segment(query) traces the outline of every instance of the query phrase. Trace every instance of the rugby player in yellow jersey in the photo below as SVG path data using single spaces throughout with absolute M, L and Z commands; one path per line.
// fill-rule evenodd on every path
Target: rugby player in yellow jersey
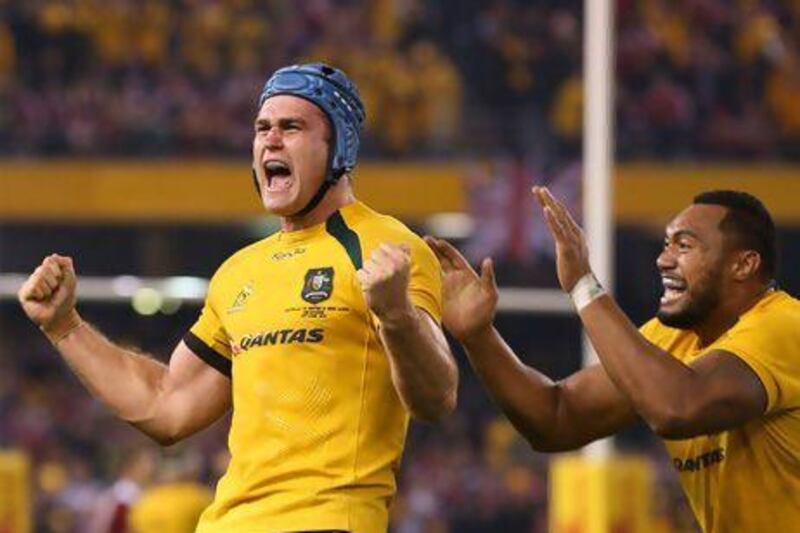
M 266 211 L 281 216 L 281 231 L 234 254 L 214 274 L 201 316 L 172 354 L 168 366 L 116 346 L 83 321 L 75 309 L 76 278 L 71 258 L 53 255 L 45 259 L 21 289 L 18 296 L 26 313 L 46 334 L 89 390 L 122 418 L 163 444 L 173 443 L 206 427 L 233 407 L 229 444 L 232 461 L 198 527 L 199 532 L 245 532 L 344 531 L 369 533 L 385 531 L 409 416 L 435 421 L 455 409 L 458 371 L 439 323 L 441 312 L 441 272 L 435 256 L 422 240 L 395 219 L 378 214 L 354 198 L 349 174 L 355 165 L 364 111 L 357 89 L 343 72 L 322 63 L 281 68 L 268 80 L 260 96 L 253 143 L 253 176 Z
M 638 331 L 592 275 L 583 233 L 560 202 L 554 199 L 546 188 L 535 187 L 533 192 L 543 207 L 545 218 L 556 244 L 558 278 L 563 289 L 569 292 L 601 363 L 581 370 L 557 383 L 521 363 L 492 326 L 497 297 L 491 260 L 485 260 L 479 276 L 453 247 L 440 239 L 428 238 L 444 269 L 444 324 L 464 345 L 473 366 L 503 411 L 537 451 L 567 451 L 615 433 L 640 417 L 664 440 L 698 522 L 707 533 L 796 531 L 800 522 L 800 302 L 775 287 L 776 251 L 774 223 L 761 202 L 744 192 L 714 191 L 701 194 L 667 225 L 664 247 L 656 262 L 665 287 L 657 315 Z

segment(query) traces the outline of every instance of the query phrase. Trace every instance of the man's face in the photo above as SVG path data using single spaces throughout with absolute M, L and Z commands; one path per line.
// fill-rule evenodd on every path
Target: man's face
M 726 207 L 710 205 L 692 205 L 679 214 L 667 227 L 664 248 L 656 261 L 664 288 L 657 316 L 664 325 L 684 329 L 689 329 L 705 320 L 718 306 L 723 293 L 726 270 L 726 257 L 725 236 L 718 227 L 727 212 Z
M 328 161 L 329 141 L 331 133 L 327 118 L 322 110 L 307 100 L 289 95 L 277 95 L 266 100 L 259 111 L 255 124 L 255 134 L 253 144 L 253 165 L 259 185 L 263 204 L 268 212 L 280 216 L 287 217 L 295 214 L 307 205 L 324 180 Z

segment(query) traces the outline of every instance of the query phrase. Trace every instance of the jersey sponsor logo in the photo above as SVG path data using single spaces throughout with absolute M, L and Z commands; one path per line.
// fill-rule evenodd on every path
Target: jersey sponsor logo
M 306 274 L 301 296 L 304 300 L 315 305 L 330 298 L 333 291 L 334 268 L 330 267 L 309 269 Z
M 285 329 L 266 331 L 245 335 L 240 341 L 235 352 L 238 354 L 254 347 L 276 345 L 306 343 L 320 343 L 324 338 L 324 329 L 320 328 Z
M 673 463 L 676 469 L 680 472 L 692 472 L 700 470 L 722 462 L 725 458 L 725 450 L 722 448 L 718 448 L 694 457 L 684 459 L 678 458 L 673 458 Z
M 253 292 L 253 282 L 249 281 L 239 292 L 236 297 L 234 301 L 227 311 L 228 314 L 238 312 L 244 309 L 247 302 Z

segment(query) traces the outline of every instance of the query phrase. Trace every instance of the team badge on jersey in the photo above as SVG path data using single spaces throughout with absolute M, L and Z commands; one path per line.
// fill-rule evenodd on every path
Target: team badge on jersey
M 254 282 L 250 281 L 240 290 L 231 306 L 227 311 L 227 313 L 234 313 L 243 310 L 247 301 L 253 292 L 253 283 Z
M 308 270 L 305 276 L 305 280 L 301 295 L 302 299 L 310 303 L 316 304 L 326 300 L 330 297 L 333 291 L 333 285 L 334 269 L 331 267 L 324 267 Z

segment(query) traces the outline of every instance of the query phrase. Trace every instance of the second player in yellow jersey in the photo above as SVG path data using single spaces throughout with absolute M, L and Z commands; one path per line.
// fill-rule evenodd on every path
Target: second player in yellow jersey
M 764 415 L 743 425 L 716 433 L 687 439 L 664 440 L 694 512 L 705 531 L 790 531 L 795 528 L 800 512 L 800 422 L 797 412 L 800 402 L 800 302 L 782 291 L 772 291 L 740 318 L 737 324 L 711 345 L 703 347 L 697 335 L 690 331 L 666 327 L 655 319 L 644 325 L 641 331 L 647 339 L 688 365 L 716 349 L 735 355 L 747 364 L 758 377 L 766 392 L 767 402 Z
M 491 325 L 498 296 L 490 261 L 485 261 L 479 277 L 453 247 L 438 239 L 430 239 L 444 269 L 444 324 L 464 345 L 472 364 L 497 402 L 534 448 L 544 451 L 569 450 L 614 433 L 641 418 L 664 440 L 700 527 L 707 533 L 796 531 L 800 515 L 800 302 L 775 288 L 776 260 L 775 227 L 768 212 L 758 199 L 740 191 L 711 191 L 701 194 L 667 225 L 663 249 L 656 261 L 663 288 L 656 317 L 638 331 L 592 274 L 584 233 L 564 207 L 545 187 L 532 190 L 542 205 L 545 220 L 555 240 L 559 283 L 569 294 L 601 362 L 583 369 L 556 383 L 520 362 Z

